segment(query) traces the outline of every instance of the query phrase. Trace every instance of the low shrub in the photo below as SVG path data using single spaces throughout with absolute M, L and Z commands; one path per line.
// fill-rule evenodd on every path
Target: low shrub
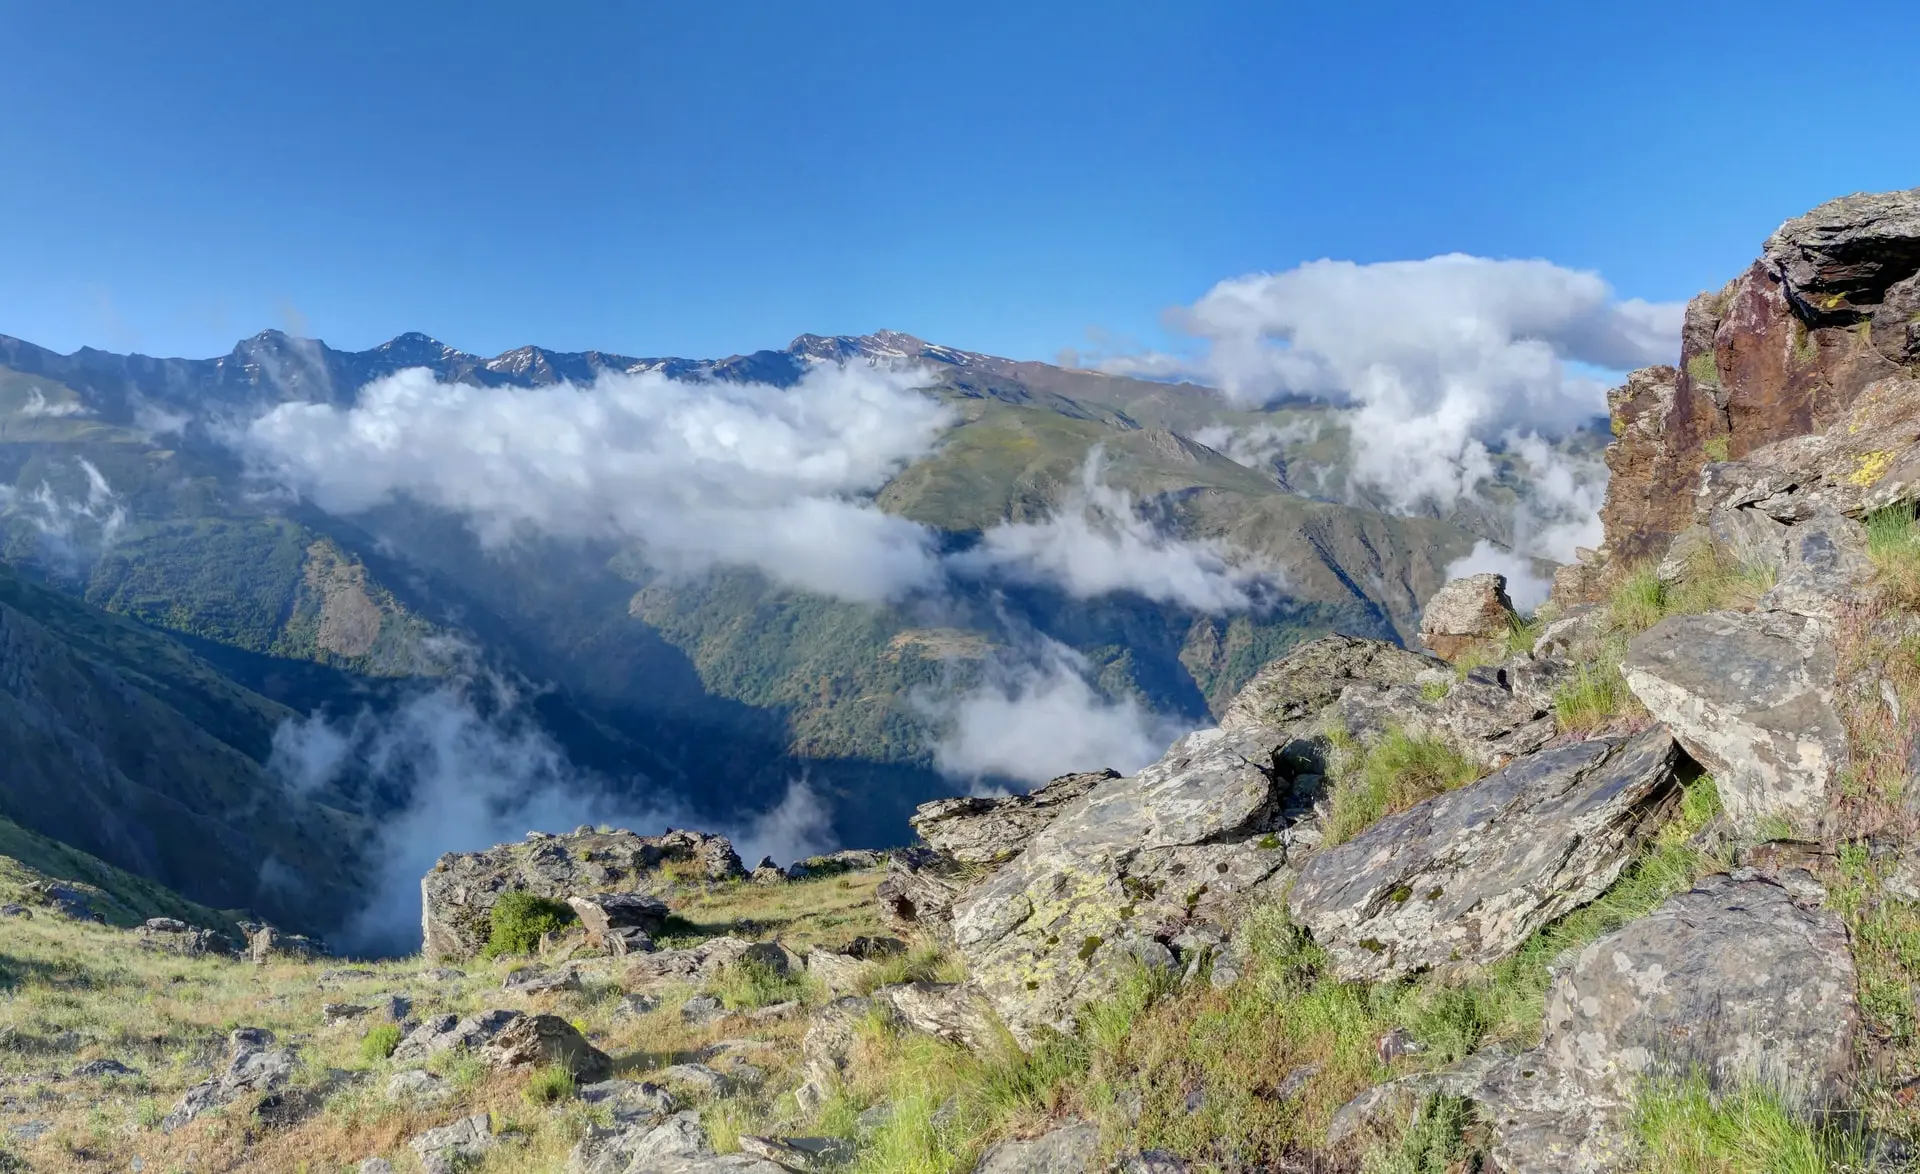
M 709 990 L 730 1011 L 751 1010 L 783 1002 L 803 1002 L 810 1000 L 811 988 L 805 976 L 779 971 L 768 962 L 755 958 L 743 958 L 723 967 L 711 983 Z
M 402 1038 L 401 1028 L 394 1024 L 379 1024 L 370 1029 L 360 1040 L 360 1056 L 370 1064 L 386 1060 L 393 1054 Z
M 507 955 L 528 954 L 537 947 L 542 935 L 559 929 L 576 920 L 573 911 L 564 903 L 522 890 L 502 894 L 489 913 L 489 939 L 482 952 L 483 957 L 491 958 Z

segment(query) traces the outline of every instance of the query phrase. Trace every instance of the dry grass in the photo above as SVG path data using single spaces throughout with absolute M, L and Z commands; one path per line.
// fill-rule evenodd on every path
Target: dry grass
M 731 1061 L 707 1051 L 723 1039 L 750 1035 L 769 1046 L 741 1056 L 768 1076 L 761 1088 L 718 1099 L 678 1088 L 702 1114 L 722 1147 L 741 1132 L 806 1132 L 787 1090 L 795 1086 L 805 1017 L 747 1027 L 738 1019 L 692 1028 L 677 1013 L 692 988 L 663 988 L 659 1010 L 639 1016 L 618 1014 L 624 989 L 612 959 L 582 962 L 583 990 L 530 998 L 501 991 L 503 977 L 524 959 L 474 960 L 454 978 L 427 973 L 420 958 L 372 963 L 292 960 L 260 966 L 226 957 L 189 958 L 141 948 L 128 932 L 105 926 L 68 922 L 46 915 L 0 923 L 0 1086 L 13 1101 L 0 1109 L 0 1126 L 43 1120 L 53 1128 L 37 1141 L 8 1143 L 35 1171 L 51 1174 L 118 1174 L 137 1156 L 149 1171 L 343 1173 L 371 1155 L 385 1155 L 403 1170 L 415 1168 L 406 1139 L 475 1112 L 487 1112 L 510 1140 L 479 1168 L 485 1174 L 558 1171 L 591 1119 L 551 1072 L 492 1073 L 473 1057 L 437 1056 L 432 1064 L 456 1090 L 453 1101 L 433 1109 L 392 1102 L 383 1093 L 394 1066 L 370 1019 L 325 1026 L 320 1007 L 326 1002 L 368 1003 L 389 992 L 412 998 L 414 1018 L 502 1007 L 559 1014 L 580 1026 L 625 1076 L 641 1077 L 676 1063 L 702 1061 L 725 1071 Z M 879 932 L 871 892 L 879 877 L 871 872 L 773 887 L 704 887 L 677 904 L 692 911 L 697 932 L 783 936 L 791 945 Z M 170 1135 L 158 1131 L 159 1121 L 187 1089 L 223 1065 L 226 1034 L 239 1025 L 266 1027 L 298 1051 L 302 1065 L 290 1098 L 307 1108 L 292 1124 L 268 1125 L 245 1100 L 215 1111 Z M 815 992 L 792 980 L 741 973 L 719 981 L 742 1007 Z M 139 1075 L 99 1082 L 69 1077 L 75 1065 L 98 1057 L 120 1060 Z M 940 972 L 939 956 L 921 950 L 912 965 Z

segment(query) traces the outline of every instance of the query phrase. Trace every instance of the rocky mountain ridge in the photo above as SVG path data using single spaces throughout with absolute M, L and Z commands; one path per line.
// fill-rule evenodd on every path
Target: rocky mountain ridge
M 1854 348 L 1805 403 L 1708 450 L 1680 393 L 1654 415 L 1635 397 L 1672 372 L 1638 372 L 1614 402 L 1620 521 L 1658 477 L 1695 461 L 1684 513 L 1660 514 L 1563 575 L 1541 615 L 1515 616 L 1496 575 L 1450 583 L 1430 612 L 1428 653 L 1370 635 L 1324 635 L 1267 661 L 1197 730 L 1141 771 L 1069 774 L 1028 795 L 934 800 L 913 816 L 922 843 L 898 852 L 746 868 L 724 839 L 587 827 L 445 858 L 423 880 L 427 958 L 350 968 L 258 950 L 257 964 L 199 955 L 165 963 L 186 984 L 232 984 L 208 1012 L 180 1003 L 199 1052 L 165 1070 L 149 1109 L 89 1142 L 84 1121 L 131 1110 L 126 1095 L 80 1084 L 132 1057 L 161 1073 L 160 1051 L 71 1012 L 51 951 L 126 958 L 126 932 L 68 924 L 42 889 L 21 946 L 0 944 L 7 983 L 29 992 L 0 1053 L 0 1109 L 28 1169 L 105 1170 L 129 1155 L 264 1170 L 294 1154 L 341 1170 L 565 1170 L 572 1174 L 1131 1171 L 1550 1172 L 1911 1170 L 1919 1152 L 1920 810 L 1913 801 L 1920 680 L 1920 496 L 1904 471 L 1920 460 L 1920 387 L 1907 356 L 1855 389 L 1867 334 L 1830 323 L 1873 321 L 1920 258 L 1920 191 L 1839 200 L 1781 229 L 1742 297 L 1775 297 L 1826 353 Z M 1787 403 L 1778 368 L 1719 366 L 1721 406 Z M 299 1006 L 334 991 L 323 1021 Z

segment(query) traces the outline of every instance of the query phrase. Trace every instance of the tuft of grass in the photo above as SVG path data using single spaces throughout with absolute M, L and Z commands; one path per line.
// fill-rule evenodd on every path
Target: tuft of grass
M 783 1002 L 815 1002 L 813 987 L 804 976 L 780 971 L 768 963 L 756 958 L 743 958 L 724 967 L 709 985 L 710 992 L 730 1011 L 752 1010 Z
M 361 1039 L 359 1049 L 361 1058 L 371 1065 L 389 1059 L 402 1039 L 401 1027 L 391 1023 L 373 1026 Z
M 1909 610 L 1920 609 L 1920 526 L 1916 522 L 1914 505 L 1906 503 L 1877 511 L 1863 519 L 1867 532 L 1869 556 L 1874 564 L 1876 588 L 1891 602 Z
M 1581 734 L 1593 734 L 1636 704 L 1619 669 L 1620 656 L 1604 654 L 1605 658 L 1599 661 L 1580 665 L 1569 681 L 1556 690 L 1553 701 L 1556 718 L 1562 731 Z
M 1436 1095 L 1427 1099 L 1419 1108 L 1409 1126 L 1396 1143 L 1373 1147 L 1362 1161 L 1362 1174 L 1454 1174 L 1472 1154 L 1464 1133 L 1473 1121 L 1472 1103 L 1465 1097 Z
M 1763 1086 L 1747 1084 L 1715 1093 L 1704 1076 L 1696 1074 L 1684 1079 L 1646 1082 L 1637 1095 L 1633 1122 L 1635 1133 L 1649 1164 L 1643 1168 L 1667 1174 L 1746 1174 L 1763 1170 L 1769 1174 L 1836 1174 L 1873 1168 L 1871 1147 L 1862 1133 L 1837 1118 L 1809 1118 L 1793 1112 L 1777 1094 Z
M 503 894 L 496 902 L 489 914 L 489 939 L 481 954 L 487 958 L 531 953 L 537 947 L 542 935 L 559 929 L 575 920 L 572 910 L 562 903 L 521 889 Z
M 572 1099 L 576 1092 L 576 1078 L 564 1065 L 554 1064 L 540 1068 L 533 1073 L 524 1090 L 524 1096 L 528 1103 L 537 1106 L 547 1106 Z
M 1420 691 L 1422 699 L 1428 702 L 1438 702 L 1445 699 L 1451 690 L 1451 682 L 1443 679 L 1428 682 L 1422 685 Z
M 1703 451 L 1709 461 L 1717 463 L 1726 462 L 1729 458 L 1730 438 L 1724 434 L 1712 437 L 1706 440 L 1703 445 Z
M 1740 563 L 1715 546 L 1701 549 L 1690 559 L 1678 583 L 1663 583 L 1653 562 L 1642 562 L 1630 567 L 1609 592 L 1607 604 L 1612 630 L 1630 639 L 1670 616 L 1703 614 L 1718 610 L 1751 608 L 1775 582 L 1776 572 L 1770 566 Z
M 861 994 L 869 994 L 879 987 L 909 982 L 959 983 L 966 980 L 965 962 L 959 956 L 936 943 L 924 941 L 915 943 L 908 951 L 886 957 L 872 964 L 859 979 L 858 988 Z
M 1456 788 L 1480 776 L 1479 765 L 1443 740 L 1394 728 L 1366 749 L 1353 767 L 1340 770 L 1331 796 L 1331 810 L 1325 830 L 1327 844 L 1337 844 L 1350 839 L 1385 816 L 1408 809 L 1423 800 Z

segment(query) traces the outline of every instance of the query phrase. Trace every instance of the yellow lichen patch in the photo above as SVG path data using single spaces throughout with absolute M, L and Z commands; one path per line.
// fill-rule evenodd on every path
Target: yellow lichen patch
M 1847 478 L 1850 483 L 1857 486 L 1866 486 L 1874 484 L 1883 476 L 1892 464 L 1896 454 L 1890 450 L 1875 450 L 1864 454 L 1858 458 L 1855 470 Z

